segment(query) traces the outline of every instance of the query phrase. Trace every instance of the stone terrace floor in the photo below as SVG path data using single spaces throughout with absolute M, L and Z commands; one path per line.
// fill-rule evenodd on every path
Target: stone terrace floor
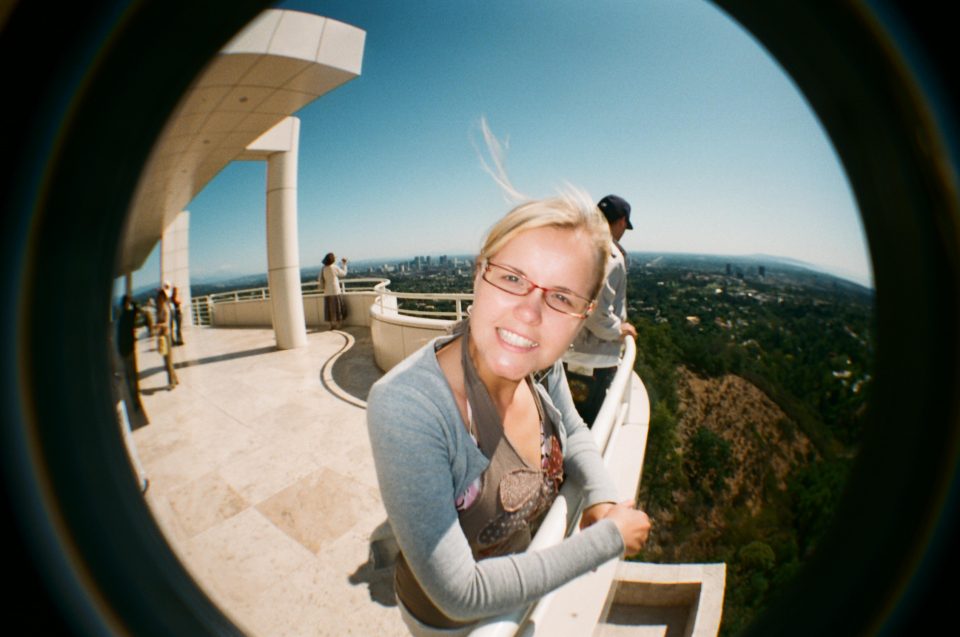
M 180 386 L 168 390 L 166 372 L 150 338 L 138 340 L 141 396 L 150 423 L 133 430 L 134 447 L 150 485 L 145 498 L 176 554 L 200 586 L 243 631 L 256 636 L 376 635 L 382 637 L 407 635 L 393 599 L 390 568 L 375 570 L 371 561 L 371 542 L 383 531 L 386 518 L 379 496 L 365 425 L 364 399 L 369 386 L 380 374 L 372 362 L 368 329 L 351 327 L 339 332 L 309 332 L 307 348 L 277 351 L 272 330 L 194 328 L 185 334 L 186 344 L 173 350 Z

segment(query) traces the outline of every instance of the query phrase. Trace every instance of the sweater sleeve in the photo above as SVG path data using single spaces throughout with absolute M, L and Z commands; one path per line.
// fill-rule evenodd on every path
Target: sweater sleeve
M 500 614 L 533 601 L 546 593 L 620 555 L 625 547 L 613 521 L 604 520 L 548 549 L 475 561 L 460 524 L 454 502 L 455 479 L 452 471 L 460 445 L 445 426 L 446 418 L 460 418 L 449 413 L 429 393 L 430 387 L 422 383 L 391 383 L 374 385 L 368 400 L 368 427 L 381 494 L 397 542 L 418 581 L 437 606 L 452 619 L 471 621 Z M 463 446 L 472 452 L 481 453 L 476 447 Z

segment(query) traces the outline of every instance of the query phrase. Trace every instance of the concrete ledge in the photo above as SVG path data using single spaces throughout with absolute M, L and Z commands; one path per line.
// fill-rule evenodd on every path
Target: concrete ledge
M 215 327 L 258 327 L 273 328 L 271 300 L 256 298 L 233 301 L 221 301 L 214 304 L 210 323 Z M 377 295 L 371 292 L 347 292 L 344 296 L 347 309 L 347 317 L 343 325 L 348 326 L 369 327 L 371 322 L 369 309 Z M 306 326 L 312 328 L 324 328 L 329 324 L 323 320 L 324 295 L 303 295 L 304 318 Z
M 396 308 L 396 297 L 386 296 L 384 307 L 375 301 L 369 308 L 371 335 L 376 363 L 381 370 L 387 371 L 435 337 L 445 334 L 454 321 L 413 316 L 400 315 Z
M 724 597 L 726 565 L 722 563 L 714 564 L 659 564 L 636 562 L 619 562 L 616 572 L 610 606 L 594 634 L 598 637 L 613 637 L 617 635 L 643 635 L 642 627 L 657 627 L 659 635 L 665 634 L 671 637 L 713 637 L 719 633 Z
M 272 328 L 273 324 L 269 300 L 259 299 L 219 302 L 214 307 L 211 319 L 213 327 L 259 327 Z
M 628 401 L 623 407 L 627 409 L 623 423 L 612 432 L 605 460 L 609 473 L 620 490 L 620 499 L 636 499 L 640 484 L 649 428 L 649 402 L 645 387 L 636 372 L 632 372 Z

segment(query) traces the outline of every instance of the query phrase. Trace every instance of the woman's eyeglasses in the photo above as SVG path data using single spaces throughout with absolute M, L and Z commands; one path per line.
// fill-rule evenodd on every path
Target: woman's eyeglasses
M 535 284 L 522 274 L 510 268 L 487 261 L 483 266 L 482 275 L 483 280 L 497 288 L 510 294 L 518 296 L 525 296 L 529 294 L 535 289 L 543 290 L 544 294 L 543 298 L 547 306 L 556 311 L 578 318 L 586 318 L 594 307 L 594 302 L 565 289 L 559 288 L 548 288 Z

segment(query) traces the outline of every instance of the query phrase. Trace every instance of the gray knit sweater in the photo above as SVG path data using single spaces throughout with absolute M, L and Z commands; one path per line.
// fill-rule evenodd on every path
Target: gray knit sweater
M 432 341 L 400 363 L 373 386 L 368 397 L 368 426 L 382 499 L 398 544 L 423 589 L 447 616 L 463 622 L 495 616 L 531 602 L 563 584 L 622 554 L 625 545 L 614 522 L 605 519 L 552 547 L 542 550 L 475 561 L 460 525 L 454 501 L 486 468 L 488 461 L 470 437 L 436 357 L 436 348 L 453 337 L 442 337 Z M 558 362 L 538 387 L 545 407 L 554 417 L 563 450 L 565 475 L 581 487 L 586 506 L 607 501 L 616 503 L 618 495 L 587 428 L 573 406 L 563 369 Z

